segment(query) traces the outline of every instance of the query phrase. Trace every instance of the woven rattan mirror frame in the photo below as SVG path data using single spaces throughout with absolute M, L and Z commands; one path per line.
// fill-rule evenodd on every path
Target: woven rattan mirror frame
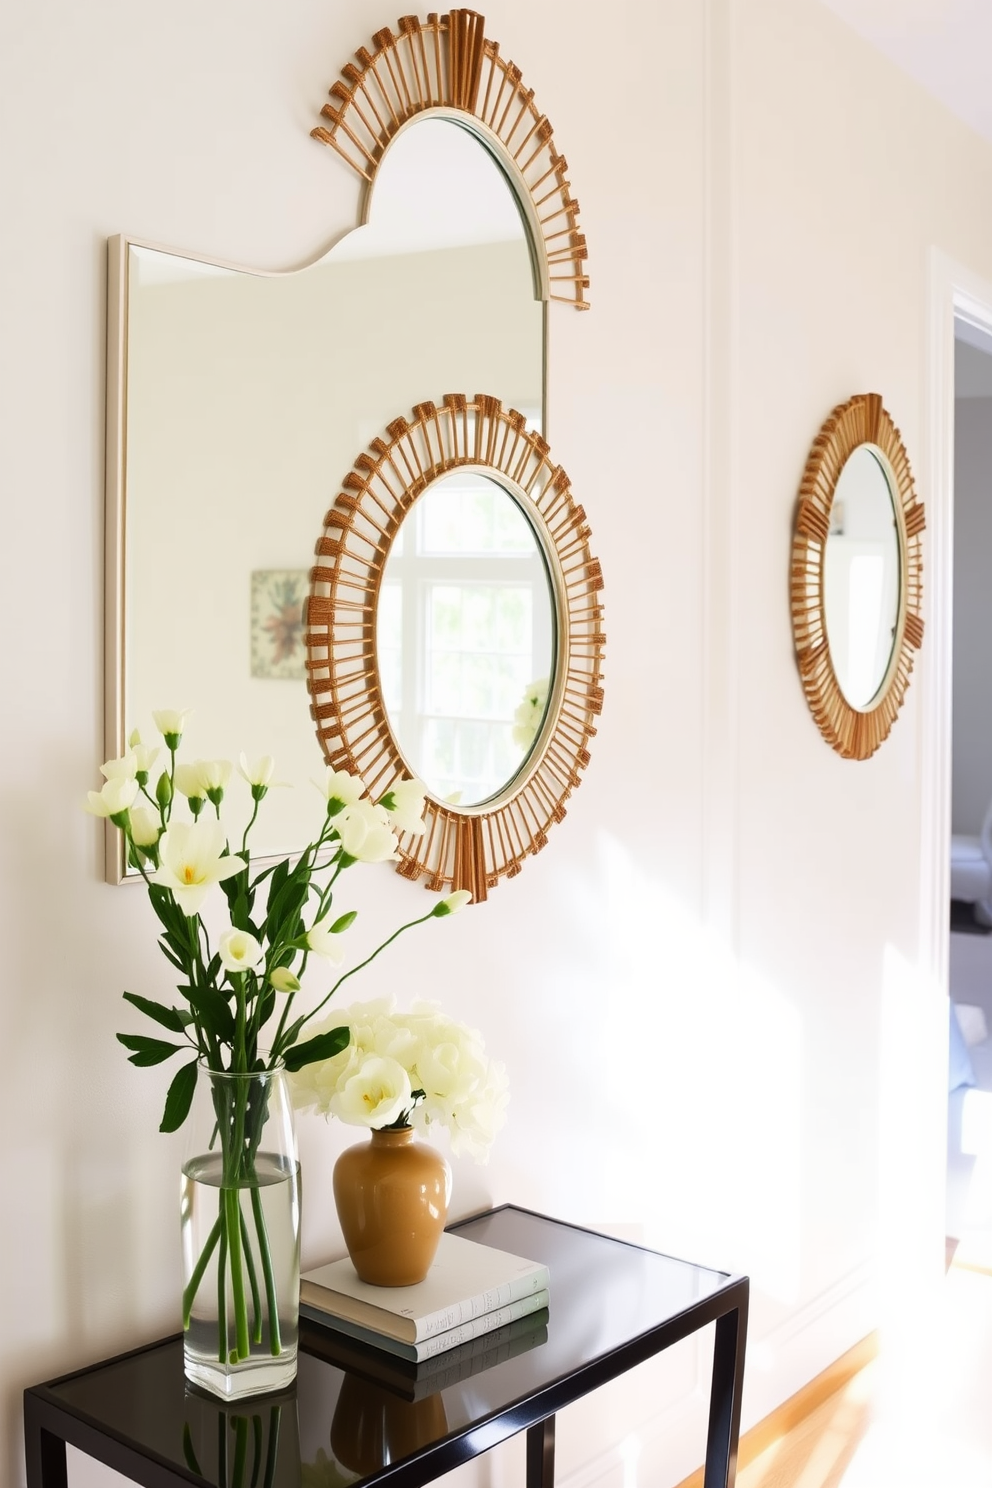
M 393 540 L 409 509 L 434 481 L 456 468 L 488 475 L 517 498 L 542 543 L 555 594 L 558 643 L 552 688 L 542 730 L 521 770 L 495 799 L 464 809 L 427 798 L 424 836 L 400 836 L 398 872 L 411 879 L 425 876 L 429 890 L 466 889 L 480 902 L 501 877 L 517 875 L 525 857 L 545 847 L 549 827 L 564 818 L 569 793 L 579 785 L 603 697 L 601 665 L 604 646 L 601 567 L 589 550 L 589 530 L 582 507 L 574 502 L 567 474 L 551 460 L 548 445 L 515 410 L 505 410 L 495 397 L 449 394 L 440 408 L 428 402 L 414 408 L 412 422 L 400 417 L 359 456 L 327 518 L 318 546 L 306 613 L 308 682 L 318 737 L 329 765 L 359 774 L 377 799 L 398 779 L 415 773 L 404 758 L 386 716 L 376 656 L 376 612 L 381 581 Z
M 477 135 L 510 179 L 530 227 L 532 241 L 544 248 L 538 263 L 539 298 L 563 301 L 587 310 L 586 240 L 578 227 L 579 203 L 572 197 L 565 158 L 555 149 L 552 126 L 534 103 L 534 89 L 525 87 L 520 68 L 501 55 L 499 44 L 485 36 L 485 17 L 471 10 L 461 9 L 422 20 L 409 15 L 398 20 L 398 36 L 387 27 L 374 34 L 371 51 L 362 46 L 329 91 L 333 101 L 320 111 L 327 122 L 311 131 L 312 137 L 333 148 L 368 185 L 363 215 L 367 217 L 376 171 L 391 141 L 409 123 L 430 113 L 451 119 Z
M 791 609 L 798 668 L 812 715 L 827 742 L 845 758 L 862 760 L 871 756 L 887 738 L 903 701 L 913 666 L 913 654 L 922 644 L 924 625 L 922 615 L 922 533 L 925 527 L 925 509 L 916 496 L 909 460 L 900 434 L 877 393 L 856 395 L 833 410 L 814 441 L 802 479 L 793 541 L 791 575 Z M 834 494 L 842 469 L 853 451 L 868 444 L 887 475 L 896 520 L 900 560 L 900 598 L 891 657 L 882 683 L 866 709 L 851 707 L 841 689 L 830 653 L 824 602 L 824 561 Z

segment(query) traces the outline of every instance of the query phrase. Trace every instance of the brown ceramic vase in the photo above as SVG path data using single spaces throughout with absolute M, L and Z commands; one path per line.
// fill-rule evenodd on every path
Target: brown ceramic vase
M 408 1286 L 423 1280 L 432 1263 L 445 1222 L 451 1191 L 451 1171 L 443 1156 L 427 1144 L 416 1140 L 412 1128 L 372 1130 L 370 1140 L 345 1149 L 336 1162 L 333 1174 L 333 1191 L 338 1215 L 347 1249 L 361 1280 L 381 1286 Z

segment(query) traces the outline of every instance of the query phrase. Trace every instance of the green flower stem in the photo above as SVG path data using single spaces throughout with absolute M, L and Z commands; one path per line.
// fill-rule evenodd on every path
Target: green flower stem
M 212 1254 L 222 1236 L 223 1226 L 223 1217 L 219 1215 L 204 1246 L 199 1259 L 183 1294 L 183 1326 L 185 1331 L 189 1326 L 193 1303 L 207 1265 Z
M 273 1405 L 270 1409 L 268 1446 L 263 1484 L 263 1488 L 273 1488 L 275 1477 L 275 1471 L 278 1459 L 278 1450 L 281 1419 L 281 1405 Z
M 231 1488 L 244 1488 L 244 1483 L 248 1438 L 248 1419 L 242 1415 L 238 1415 L 234 1417 L 235 1441 L 235 1449 L 231 1477 Z
M 250 1347 L 241 1240 L 239 1190 L 235 1187 L 224 1187 L 223 1198 L 226 1210 L 226 1224 L 235 1326 L 235 1355 L 238 1360 L 248 1358 Z
M 236 1013 L 235 1044 L 232 1053 L 232 1069 L 239 1073 L 247 1073 L 245 1033 L 246 1029 L 246 1007 L 244 983 L 244 972 L 235 972 L 230 975 L 234 985 L 236 998 Z M 243 1141 L 243 1112 L 242 1114 L 241 1135 Z M 235 1151 L 240 1155 L 241 1148 L 240 1143 Z
M 243 1172 L 245 1139 L 246 1091 L 239 1089 L 234 1092 L 234 1125 L 233 1138 L 228 1134 L 227 1140 L 231 1142 L 230 1151 L 226 1153 L 223 1191 L 227 1217 L 226 1224 L 228 1241 L 236 1340 L 236 1358 L 241 1359 L 248 1357 L 250 1350 L 241 1235 L 240 1185 Z M 241 1058 L 243 1064 L 243 1031 L 242 1027 Z M 239 993 L 239 1006 L 242 1000 Z
M 223 1365 L 228 1364 L 228 1335 L 226 1293 L 227 1253 L 227 1222 L 224 1204 L 225 1190 L 221 1190 L 221 1200 L 219 1221 L 221 1225 L 220 1238 L 220 1246 L 217 1268 L 218 1351 L 218 1361 Z
M 239 1206 L 239 1212 L 242 1246 L 246 1269 L 252 1298 L 252 1341 L 257 1344 L 261 1342 L 262 1330 L 261 1302 L 256 1271 L 254 1263 L 246 1219 Z
M 251 1188 L 251 1202 L 259 1244 L 260 1255 L 265 1283 L 270 1332 L 270 1352 L 274 1357 L 282 1353 L 281 1335 L 275 1281 L 271 1259 L 271 1255 L 260 1194 L 258 1186 L 254 1184 Z
M 200 1466 L 198 1462 L 193 1444 L 191 1430 L 188 1420 L 183 1425 L 183 1453 L 187 1464 L 199 1477 L 203 1476 Z
M 326 1004 L 346 981 L 370 964 L 384 950 L 406 931 L 435 917 L 435 912 L 433 908 L 423 916 L 400 927 L 363 961 L 342 975 L 318 1005 L 307 1016 L 304 1022 L 309 1022 Z
M 247 842 L 249 834 L 258 816 L 260 801 L 261 798 L 255 798 L 252 815 L 244 831 L 242 840 L 241 853 L 244 856 L 247 852 Z
M 261 1415 L 255 1413 L 251 1418 L 253 1445 L 253 1458 L 251 1478 L 252 1488 L 256 1488 L 258 1481 L 262 1455 L 263 1435 Z
M 271 1045 L 273 1061 L 280 1057 L 282 1053 L 281 1041 L 294 998 L 297 994 L 292 992 L 285 995 L 285 1002 L 275 1035 Z

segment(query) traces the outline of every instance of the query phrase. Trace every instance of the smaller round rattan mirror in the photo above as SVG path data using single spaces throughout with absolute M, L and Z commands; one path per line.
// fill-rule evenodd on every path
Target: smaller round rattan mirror
M 798 665 L 814 720 L 829 743 L 845 758 L 868 759 L 887 737 L 902 702 L 923 633 L 921 535 L 926 524 L 923 506 L 916 498 L 909 461 L 899 432 L 876 394 L 857 395 L 834 409 L 814 441 L 801 486 L 792 555 L 791 604 Z

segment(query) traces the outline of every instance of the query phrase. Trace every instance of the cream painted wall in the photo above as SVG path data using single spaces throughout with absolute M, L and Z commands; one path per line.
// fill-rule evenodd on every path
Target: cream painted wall
M 885 1277 L 915 1285 L 940 1259 L 939 991 L 919 975 L 920 687 L 913 687 L 889 743 L 867 764 L 844 763 L 820 741 L 796 678 L 788 614 L 788 562 L 795 493 L 809 443 L 830 407 L 854 391 L 879 388 L 922 469 L 928 250 L 932 244 L 992 279 L 992 152 L 812 0 L 619 0 L 608 33 L 590 0 L 568 6 L 493 0 L 487 29 L 522 66 L 566 154 L 592 252 L 593 310 L 551 314 L 550 437 L 588 512 L 609 587 L 607 706 L 586 780 L 546 850 L 482 907 L 410 945 L 363 986 L 370 996 L 398 978 L 481 1026 L 513 1078 L 512 1118 L 488 1168 L 457 1167 L 456 1210 L 511 1199 L 593 1225 L 616 1225 L 665 1250 L 751 1273 L 754 1289 L 745 1424 L 761 1416 L 885 1316 Z M 2 1477 L 19 1483 L 20 1388 L 174 1326 L 177 1259 L 174 1206 L 181 1141 L 156 1134 L 165 1076 L 131 1070 L 115 1042 L 125 986 L 153 995 L 169 985 L 141 893 L 101 883 L 102 834 L 77 808 L 100 759 L 105 240 L 119 231 L 273 269 L 309 260 L 356 220 L 357 183 L 306 135 L 338 66 L 390 16 L 376 0 L 177 3 L 156 13 L 116 0 L 44 0 L 4 15 L 0 51 L 3 151 L 0 186 L 0 489 L 4 494 L 3 786 L 0 795 L 3 1080 Z M 571 1487 L 674 1483 L 700 1459 L 706 1401 L 692 1344 L 561 1417 L 559 1478 Z M 345 1133 L 304 1124 L 306 1262 L 332 1251 L 336 1238 L 327 1178 Z M 370 869 L 354 901 L 373 925 L 396 923 L 421 891 Z M 519 1475 L 516 1443 L 463 1477 L 501 1488 Z M 108 1478 L 74 1460 L 76 1485 Z

